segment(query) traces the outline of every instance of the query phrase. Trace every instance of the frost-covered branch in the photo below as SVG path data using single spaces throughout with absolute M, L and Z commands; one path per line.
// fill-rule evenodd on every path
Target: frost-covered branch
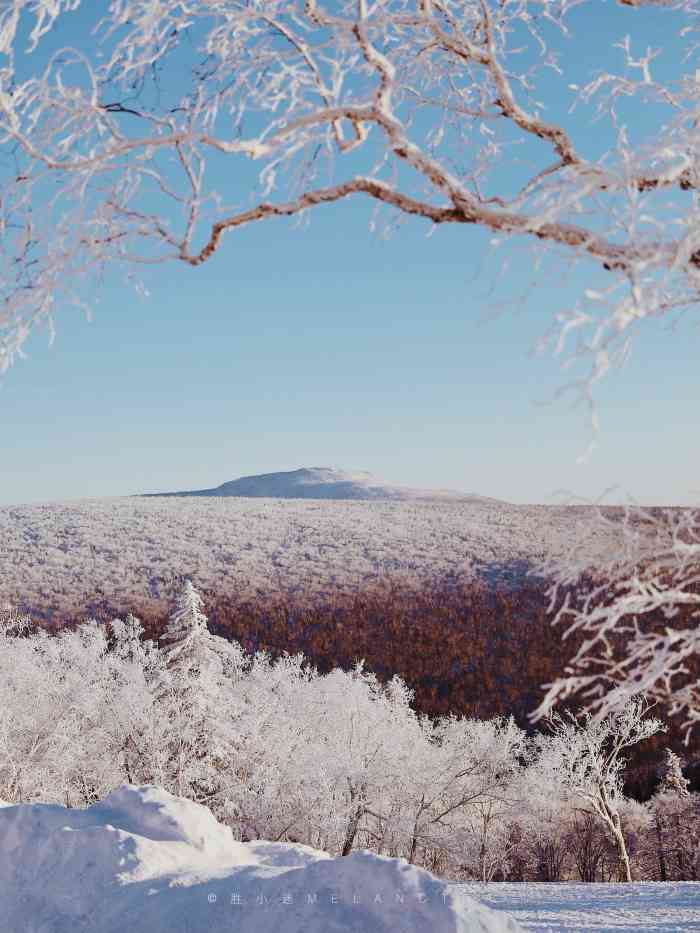
M 689 729 L 700 721 L 700 515 L 693 509 L 645 509 L 629 505 L 622 515 L 598 509 L 598 525 L 609 532 L 609 557 L 574 552 L 565 559 L 552 560 L 546 570 L 557 580 L 550 591 L 555 624 L 563 625 L 565 637 L 579 637 L 580 644 L 565 676 L 550 686 L 539 712 L 542 716 L 560 700 L 574 695 L 603 715 L 624 705 L 635 696 L 647 696 L 663 704 L 673 713 L 683 713 Z
M 668 35 L 681 35 L 689 54 L 672 81 L 656 81 L 658 50 L 638 51 L 630 16 L 630 39 L 616 43 L 620 68 L 577 87 L 566 82 L 568 50 L 575 41 L 569 14 L 577 6 L 580 23 L 597 15 L 596 4 L 435 0 L 341 0 L 331 3 L 267 0 L 254 6 L 166 0 L 155 9 L 148 0 L 117 0 L 102 11 L 77 1 L 15 0 L 0 9 L 0 154 L 2 309 L 0 313 L 0 365 L 8 366 L 37 324 L 48 323 L 65 303 L 90 304 L 95 281 L 113 268 L 132 274 L 140 264 L 181 261 L 197 267 L 221 247 L 222 234 L 255 221 L 296 214 L 359 192 L 391 210 L 433 222 L 477 225 L 503 239 L 523 237 L 539 249 L 555 248 L 592 267 L 598 282 L 573 309 L 563 309 L 553 326 L 556 350 L 589 363 L 579 387 L 586 393 L 615 361 L 640 320 L 681 311 L 696 301 L 700 248 L 696 231 L 697 146 L 694 5 L 689 2 L 635 4 L 662 19 Z M 667 122 L 643 143 L 629 141 L 618 114 L 624 100 L 664 108 Z M 64 18 L 76 28 L 75 47 L 46 52 L 48 34 Z M 576 118 L 552 119 L 547 112 L 564 92 L 577 107 Z M 596 118 L 600 146 L 591 147 L 583 114 Z M 514 143 L 525 144 L 526 158 L 516 157 Z M 80 28 L 95 38 L 81 44 Z

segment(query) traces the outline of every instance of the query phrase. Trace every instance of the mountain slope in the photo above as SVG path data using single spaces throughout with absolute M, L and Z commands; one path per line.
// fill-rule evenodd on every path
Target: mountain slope
M 157 496 L 208 496 L 217 497 L 280 498 L 355 500 L 381 500 L 404 501 L 430 499 L 480 499 L 484 498 L 454 491 L 414 489 L 382 482 L 368 472 L 358 471 L 352 472 L 323 467 L 312 467 L 289 471 L 241 477 L 211 489 L 150 494 Z

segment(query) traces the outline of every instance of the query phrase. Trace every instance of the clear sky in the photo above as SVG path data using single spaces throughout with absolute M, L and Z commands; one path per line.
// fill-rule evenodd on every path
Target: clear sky
M 147 269 L 148 298 L 114 280 L 101 291 L 92 323 L 73 309 L 58 315 L 56 340 L 49 348 L 45 331 L 35 335 L 27 345 L 28 357 L 9 370 L 0 389 L 0 504 L 214 486 L 241 475 L 316 465 L 368 470 L 388 480 L 414 486 L 452 488 L 519 502 L 549 502 L 559 490 L 594 499 L 612 485 L 644 502 L 683 503 L 700 500 L 698 413 L 698 333 L 688 322 L 675 334 L 654 327 L 636 341 L 630 362 L 600 388 L 601 429 L 596 450 L 585 465 L 577 461 L 589 442 L 586 413 L 559 402 L 541 405 L 566 378 L 551 357 L 533 358 L 529 351 L 555 311 L 579 292 L 582 281 L 551 278 L 528 291 L 535 277 L 527 250 L 514 251 L 506 273 L 499 272 L 505 251 L 492 258 L 486 233 L 463 227 L 438 228 L 429 238 L 425 222 L 409 221 L 388 239 L 368 231 L 372 205 L 360 200 L 318 210 L 303 230 L 286 221 L 269 222 L 231 234 L 213 260 L 196 270 L 173 265 Z M 618 10 L 603 4 L 597 33 L 572 46 L 582 68 L 623 33 Z

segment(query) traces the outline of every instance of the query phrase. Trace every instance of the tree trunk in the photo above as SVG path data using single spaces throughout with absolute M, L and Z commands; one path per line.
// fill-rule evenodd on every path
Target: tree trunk
M 343 856 L 349 855 L 352 850 L 359 824 L 363 814 L 363 810 L 362 806 L 358 806 L 353 813 L 349 821 L 341 854 Z
M 663 839 L 661 829 L 661 821 L 657 812 L 655 819 L 655 828 L 657 840 L 657 854 L 659 869 L 659 880 L 663 882 L 668 881 Z
M 480 847 L 479 858 L 479 871 L 481 876 L 481 880 L 484 884 L 488 881 L 486 867 L 486 849 L 485 842 L 483 839 Z
M 422 814 L 424 805 L 425 797 L 426 796 L 422 795 L 420 807 L 415 818 L 409 858 L 409 864 L 413 864 L 417 850 L 418 840 L 419 819 Z
M 632 881 L 630 862 L 626 844 L 619 817 L 616 813 L 613 819 L 613 833 L 618 852 L 618 882 L 628 882 Z
M 680 815 L 676 813 L 674 822 L 676 828 L 675 841 L 676 861 L 678 869 L 678 880 L 690 880 L 690 873 L 687 869 L 685 854 L 681 843 L 682 833 L 680 819 Z
M 412 839 L 410 852 L 408 860 L 409 864 L 414 864 L 417 848 L 417 836 L 415 830 Z
M 632 882 L 630 861 L 618 811 L 610 802 L 604 789 L 600 790 L 598 813 L 605 822 L 612 833 L 618 855 L 617 877 L 618 882 Z

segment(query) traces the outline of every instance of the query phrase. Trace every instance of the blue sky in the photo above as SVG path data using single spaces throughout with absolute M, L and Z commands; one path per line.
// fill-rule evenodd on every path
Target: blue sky
M 92 323 L 70 308 L 58 316 L 56 340 L 49 348 L 45 331 L 28 342 L 28 357 L 9 370 L 0 389 L 0 504 L 212 486 L 241 475 L 317 465 L 369 470 L 388 480 L 422 487 L 448 487 L 519 502 L 549 502 L 559 490 L 594 499 L 611 486 L 644 502 L 683 503 L 698 500 L 698 333 L 688 322 L 674 335 L 654 325 L 636 341 L 630 363 L 607 379 L 597 395 L 602 419 L 598 447 L 586 465 L 577 461 L 589 442 L 586 414 L 563 403 L 541 404 L 566 378 L 551 357 L 533 358 L 529 351 L 555 311 L 580 291 L 581 279 L 552 278 L 520 298 L 534 276 L 528 251 L 514 251 L 506 275 L 499 272 L 505 252 L 492 257 L 486 232 L 462 227 L 440 229 L 427 239 L 427 225 L 412 220 L 387 239 L 368 232 L 372 206 L 361 200 L 318 210 L 302 231 L 284 220 L 261 224 L 232 234 L 211 262 L 196 270 L 173 265 L 146 270 L 150 296 L 144 299 L 115 278 L 99 294 Z M 597 33 L 574 46 L 582 69 L 620 34 L 619 10 L 603 5 Z

